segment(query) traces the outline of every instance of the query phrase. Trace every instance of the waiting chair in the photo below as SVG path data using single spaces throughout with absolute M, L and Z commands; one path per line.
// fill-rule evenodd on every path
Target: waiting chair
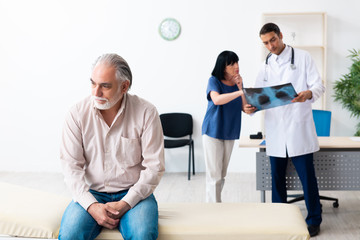
M 191 159 L 192 161 L 193 175 L 195 175 L 194 151 L 194 142 L 192 138 L 193 128 L 193 120 L 191 115 L 186 113 L 165 113 L 160 115 L 161 122 L 163 131 L 165 137 L 169 137 L 164 140 L 164 148 L 176 148 L 185 146 L 189 144 L 189 149 L 188 172 L 188 180 L 190 180 L 191 164 Z M 189 138 L 182 138 L 186 136 L 189 136 Z M 179 138 L 177 139 L 171 139 L 173 138 Z
M 316 132 L 318 137 L 322 136 L 326 137 L 330 136 L 331 117 L 331 113 L 330 111 L 320 110 L 312 110 L 313 114 L 314 123 L 315 123 Z M 323 196 L 320 195 L 320 199 L 334 201 L 333 205 L 334 209 L 339 207 L 338 199 L 329 197 Z M 287 202 L 291 203 L 299 201 L 304 200 L 304 195 L 289 195 L 289 197 L 297 197 Z

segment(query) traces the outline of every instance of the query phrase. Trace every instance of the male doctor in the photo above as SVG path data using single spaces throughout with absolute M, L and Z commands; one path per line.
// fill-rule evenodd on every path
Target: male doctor
M 319 98 L 324 93 L 325 89 L 315 65 L 309 53 L 302 50 L 293 48 L 283 43 L 283 36 L 278 26 L 273 23 L 267 23 L 262 28 L 259 35 L 264 45 L 270 52 L 260 71 L 256 80 L 256 87 L 264 87 L 277 85 L 291 82 L 298 94 L 299 95 L 292 100 L 293 104 L 272 108 L 265 111 L 265 123 L 267 154 L 270 158 L 272 177 L 272 202 L 287 203 L 287 197 L 285 177 L 288 158 L 291 158 L 302 183 L 305 201 L 308 212 L 306 219 L 310 236 L 316 236 L 319 232 L 322 219 L 321 214 L 322 211 L 320 203 L 317 181 L 315 174 L 313 162 L 313 153 L 319 150 L 319 146 L 312 114 L 312 109 L 311 104 Z M 256 109 L 248 104 L 246 112 L 252 112 Z

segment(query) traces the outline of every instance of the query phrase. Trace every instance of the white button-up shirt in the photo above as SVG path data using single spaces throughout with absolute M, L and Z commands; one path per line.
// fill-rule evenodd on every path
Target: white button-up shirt
M 100 112 L 94 105 L 90 96 L 72 107 L 66 119 L 63 130 L 60 156 L 66 183 L 70 189 L 74 200 L 80 204 L 86 210 L 93 203 L 97 201 L 89 191 L 89 189 L 101 192 L 111 193 L 129 189 L 123 200 L 133 207 L 141 200 L 149 196 L 157 186 L 164 172 L 164 144 L 162 127 L 156 108 L 148 102 L 136 96 L 125 94 L 121 106 L 111 126 L 107 125 Z
M 302 155 L 315 152 L 319 150 L 319 146 L 312 114 L 312 109 L 311 104 L 319 98 L 324 93 L 325 89 L 322 83 L 321 79 L 314 62 L 308 52 L 298 49 L 294 49 L 294 64 L 297 69 L 291 69 L 291 47 L 286 46 L 280 55 L 272 54 L 268 60 L 268 66 L 264 63 L 257 77 L 255 87 L 266 87 L 288 83 L 292 83 L 297 93 L 307 90 L 312 90 L 312 99 L 306 101 L 302 103 L 299 102 L 266 110 L 265 116 L 266 151 L 268 156 L 281 157 L 286 157 L 286 151 L 289 157 Z

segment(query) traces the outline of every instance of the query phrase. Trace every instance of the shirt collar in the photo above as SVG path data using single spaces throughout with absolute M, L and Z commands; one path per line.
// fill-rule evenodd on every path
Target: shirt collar
M 126 92 L 123 96 L 122 102 L 119 110 L 117 114 L 117 116 L 121 114 L 124 110 L 126 105 L 127 98 L 127 94 Z
M 285 47 L 283 51 L 278 55 L 275 55 L 274 53 L 275 61 L 279 64 L 281 64 L 286 63 L 291 60 L 291 47 L 287 45 L 285 45 Z

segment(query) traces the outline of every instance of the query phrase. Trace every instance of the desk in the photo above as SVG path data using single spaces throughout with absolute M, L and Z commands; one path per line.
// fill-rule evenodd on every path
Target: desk
M 352 137 L 318 137 L 320 147 L 320 151 L 314 153 L 314 164 L 319 190 L 360 190 L 360 141 L 355 141 L 350 138 Z M 265 190 L 271 190 L 271 170 L 269 158 L 266 155 L 266 146 L 259 144 L 264 140 L 254 139 L 249 139 L 249 137 L 240 137 L 239 147 L 255 148 L 259 148 L 259 152 L 256 153 L 256 189 L 261 191 L 261 202 L 265 202 Z M 289 161 L 287 168 L 287 174 L 286 178 L 288 190 L 302 190 L 302 186 L 293 164 Z

